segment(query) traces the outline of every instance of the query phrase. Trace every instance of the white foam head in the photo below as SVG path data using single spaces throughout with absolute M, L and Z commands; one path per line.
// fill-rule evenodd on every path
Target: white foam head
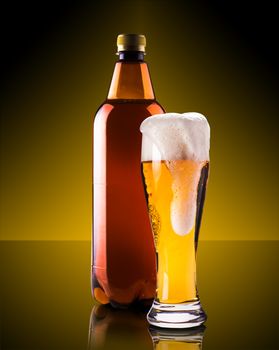
M 142 122 L 140 129 L 143 135 L 142 146 L 142 161 L 159 160 L 178 160 L 189 159 L 199 161 L 209 160 L 210 128 L 206 118 L 202 114 L 194 112 L 180 114 L 174 113 L 159 114 L 149 117 Z

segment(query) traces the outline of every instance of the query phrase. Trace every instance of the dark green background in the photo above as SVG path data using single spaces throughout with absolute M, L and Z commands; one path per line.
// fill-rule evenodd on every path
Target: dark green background
M 2 228 L 1 239 L 10 240 L 89 240 L 91 233 L 91 130 L 94 113 L 106 96 L 116 58 L 116 37 L 118 33 L 127 32 L 145 33 L 147 39 L 147 56 L 157 98 L 167 111 L 199 111 L 207 116 L 211 126 L 211 172 L 201 238 L 207 240 L 270 240 L 278 239 L 278 182 L 278 132 L 277 123 L 278 115 L 276 66 L 278 57 L 275 53 L 277 44 L 275 10 L 267 3 L 261 5 L 233 1 L 121 1 L 11 2 L 4 15 L 7 20 L 5 27 L 6 44 L 4 52 L 5 66 L 1 137 L 1 216 Z

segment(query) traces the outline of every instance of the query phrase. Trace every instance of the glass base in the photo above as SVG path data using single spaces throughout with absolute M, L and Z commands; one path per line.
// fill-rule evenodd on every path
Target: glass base
M 150 324 L 157 327 L 168 328 L 188 328 L 197 327 L 201 325 L 206 321 L 207 317 L 205 313 L 202 308 L 199 300 L 195 301 L 176 304 L 165 304 L 154 301 L 152 306 L 147 316 L 147 319 Z

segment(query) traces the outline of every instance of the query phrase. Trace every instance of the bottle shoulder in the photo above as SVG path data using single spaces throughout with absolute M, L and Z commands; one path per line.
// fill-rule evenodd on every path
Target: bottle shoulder
M 102 104 L 100 106 L 97 111 L 95 115 L 95 122 L 98 120 L 106 120 L 111 117 L 119 115 L 121 113 L 125 113 L 129 114 L 130 110 L 132 112 L 136 111 L 142 114 L 146 117 L 155 114 L 159 114 L 165 112 L 162 106 L 155 100 L 118 100 L 107 100 Z
M 95 119 L 98 115 L 102 115 L 107 113 L 107 114 L 114 108 L 113 104 L 109 103 L 106 101 L 104 101 L 99 107 L 96 112 L 95 115 Z

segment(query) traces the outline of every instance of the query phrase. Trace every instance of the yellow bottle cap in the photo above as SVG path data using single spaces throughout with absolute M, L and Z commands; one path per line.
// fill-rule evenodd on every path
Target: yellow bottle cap
M 119 34 L 117 38 L 117 50 L 118 52 L 123 51 L 138 51 L 145 52 L 146 43 L 146 39 L 144 35 L 138 34 Z

